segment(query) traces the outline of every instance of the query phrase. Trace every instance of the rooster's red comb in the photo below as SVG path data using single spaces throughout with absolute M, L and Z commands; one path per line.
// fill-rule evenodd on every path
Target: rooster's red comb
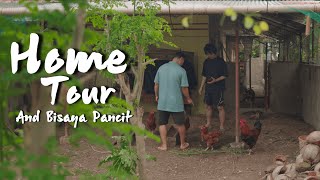
M 240 123 L 246 123 L 246 120 L 244 119 L 240 119 Z

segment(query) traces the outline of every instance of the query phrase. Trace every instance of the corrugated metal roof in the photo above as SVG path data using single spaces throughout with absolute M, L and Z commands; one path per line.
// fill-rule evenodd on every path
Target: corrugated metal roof
M 223 13 L 227 8 L 231 7 L 238 12 L 258 12 L 264 15 L 258 20 L 264 20 L 268 22 L 270 26 L 270 30 L 266 33 L 269 36 L 277 38 L 281 37 L 283 38 L 291 34 L 301 34 L 304 30 L 304 26 L 302 22 L 297 22 L 295 18 L 299 16 L 299 14 L 293 14 L 293 16 L 287 16 L 288 14 L 283 13 L 295 12 L 292 8 L 307 10 L 320 11 L 320 1 L 312 1 L 280 0 L 267 1 L 263 0 L 246 0 L 248 1 L 240 0 L 236 1 L 232 0 L 176 0 L 170 7 L 163 5 L 160 14 L 212 14 Z M 0 2 L 0 14 L 11 14 L 28 13 L 27 9 L 21 5 L 15 2 L 6 3 Z M 38 6 L 40 10 L 59 10 L 63 11 L 63 6 L 59 3 L 45 3 Z M 122 7 L 117 9 L 120 11 L 131 14 L 133 10 L 132 2 L 126 1 L 127 8 Z
M 282 13 L 293 12 L 293 8 L 304 10 L 320 11 L 320 1 L 294 0 L 274 0 L 270 1 L 262 0 L 175 0 L 173 4 L 170 5 L 170 13 L 179 14 L 188 14 L 192 13 L 197 14 L 206 14 L 223 13 L 226 8 L 232 7 L 235 11 L 240 12 L 257 12 Z M 12 14 L 16 12 L 19 13 L 26 13 L 28 10 L 16 2 L 10 2 L 10 3 L 1 1 L 0 4 L 0 14 Z M 64 10 L 60 3 L 43 3 L 39 5 L 39 9 L 60 10 Z M 126 7 L 122 7 L 116 8 L 119 10 L 126 13 L 132 13 L 133 9 L 132 2 L 125 0 Z M 165 5 L 164 6 L 160 0 L 159 3 L 162 7 L 161 14 L 169 14 L 169 7 Z

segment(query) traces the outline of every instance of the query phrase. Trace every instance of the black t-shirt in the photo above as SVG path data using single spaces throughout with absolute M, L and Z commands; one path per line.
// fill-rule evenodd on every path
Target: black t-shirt
M 205 60 L 203 65 L 202 76 L 206 77 L 208 79 L 205 81 L 210 81 L 211 77 L 215 78 L 216 79 L 222 76 L 228 77 L 227 66 L 225 62 L 222 58 L 218 57 L 214 59 L 207 59 Z M 221 90 L 224 91 L 225 89 L 225 80 L 221 80 L 212 84 L 206 84 L 205 88 L 206 92 L 212 92 L 217 90 Z

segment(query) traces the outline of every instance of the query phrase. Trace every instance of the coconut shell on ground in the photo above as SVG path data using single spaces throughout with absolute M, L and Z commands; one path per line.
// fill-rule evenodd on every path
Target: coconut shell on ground
M 307 142 L 310 143 L 315 144 L 319 144 L 320 140 L 320 131 L 314 131 L 310 133 L 306 138 Z
M 320 147 L 316 145 L 312 144 L 309 144 L 304 147 L 303 147 L 301 151 L 302 157 L 305 162 L 310 162 L 311 164 L 318 163 L 320 160 Z
M 300 173 L 300 172 L 304 172 L 310 170 L 311 168 L 311 164 L 306 162 L 304 162 L 296 164 L 295 169 L 296 171 Z

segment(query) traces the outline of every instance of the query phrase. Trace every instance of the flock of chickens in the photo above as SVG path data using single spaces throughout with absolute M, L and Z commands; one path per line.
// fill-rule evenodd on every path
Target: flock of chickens
M 253 119 L 255 119 L 254 127 L 250 128 L 249 124 L 248 124 L 247 120 L 243 119 L 240 119 L 240 124 L 241 140 L 246 144 L 249 149 L 249 154 L 251 154 L 252 150 L 256 143 L 260 134 L 262 126 L 262 124 L 260 120 L 262 115 L 262 111 L 256 111 L 253 115 L 248 118 Z M 209 132 L 207 127 L 205 126 L 200 126 L 200 133 L 202 142 L 204 142 L 205 141 L 207 146 L 205 150 L 209 149 L 213 150 L 214 145 L 218 143 L 220 138 L 223 134 L 222 132 L 213 130 Z M 151 111 L 148 116 L 145 122 L 146 129 L 154 133 L 157 127 L 156 123 L 155 112 Z M 184 126 L 185 124 L 186 132 L 190 127 L 190 121 L 189 116 L 186 116 L 186 120 Z M 177 133 L 176 138 L 176 145 L 180 145 L 180 138 L 179 133 Z

